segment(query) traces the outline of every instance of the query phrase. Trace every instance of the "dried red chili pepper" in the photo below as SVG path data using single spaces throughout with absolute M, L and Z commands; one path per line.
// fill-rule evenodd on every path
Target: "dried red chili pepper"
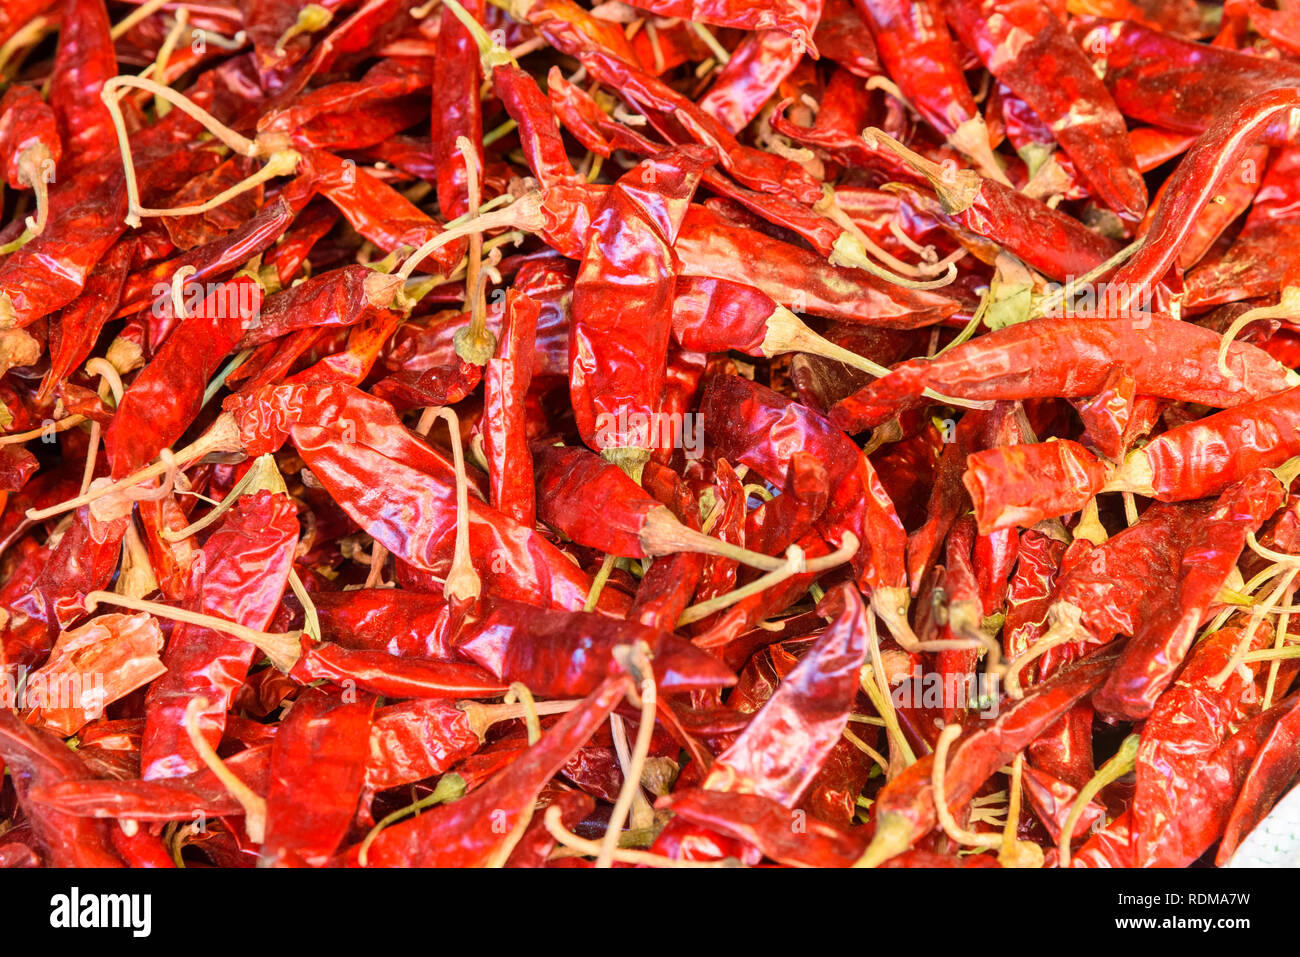
M 310 688 L 295 698 L 288 716 L 281 722 L 271 750 L 267 799 L 267 824 L 261 859 L 271 865 L 321 865 L 333 855 L 349 830 L 366 776 L 366 761 L 370 754 L 372 714 L 375 701 L 370 695 L 354 696 L 355 701 L 338 700 Z
M 1123 117 L 1085 56 L 1071 38 L 1061 21 L 1045 5 L 1009 2 L 985 3 L 974 0 L 943 0 L 944 13 L 965 45 L 979 56 L 984 65 L 1026 103 L 1051 130 L 1101 200 L 1125 218 L 1138 222 L 1146 211 L 1146 191 L 1131 150 Z
M 959 809 L 969 801 L 986 779 L 1082 698 L 1100 685 L 1115 662 L 1115 652 L 1104 650 L 1063 669 L 1021 701 L 1003 709 L 996 718 L 967 732 L 958 743 L 945 774 L 945 796 L 950 808 Z M 873 839 L 857 866 L 877 865 L 908 849 L 938 823 L 931 783 L 932 754 L 922 758 L 893 780 L 880 793 L 873 808 L 877 823 Z
M 299 532 L 296 510 L 286 493 L 264 489 L 240 496 L 205 543 L 184 601 L 189 608 L 261 631 L 269 624 L 284 593 Z M 146 699 L 146 724 L 142 752 L 142 777 L 147 780 L 192 774 L 203 766 L 183 728 L 182 715 L 191 701 L 199 697 L 210 703 L 198 717 L 200 731 L 212 747 L 220 742 L 227 706 L 243 682 L 257 649 L 239 638 L 183 622 L 174 627 L 163 660 L 168 672 L 151 686 Z
M 1260 350 L 1230 345 L 1230 376 L 1220 372 L 1216 362 L 1222 340 L 1217 333 L 1183 322 L 1158 319 L 1116 319 L 1103 322 L 1072 318 L 1041 318 L 998 330 L 963 344 L 933 359 L 913 359 L 896 367 L 892 373 L 838 403 L 830 412 L 831 420 L 850 433 L 876 425 L 916 403 L 915 396 L 924 388 L 966 399 L 1018 399 L 1093 395 L 1101 390 L 1116 363 L 1125 366 L 1134 377 L 1136 392 L 1225 408 L 1287 389 L 1294 374 Z
M 528 823 L 537 794 L 576 749 L 588 739 L 624 696 L 627 680 L 625 676 L 608 678 L 576 708 L 566 714 L 530 749 L 469 796 L 384 830 L 369 847 L 364 866 L 479 866 L 507 859 Z M 346 863 L 359 864 L 359 848 L 353 848 L 343 855 Z M 454 835 L 456 840 L 442 839 Z
M 645 162 L 626 173 L 610 191 L 592 222 L 590 237 L 575 281 L 570 328 L 570 393 L 580 434 L 588 445 L 608 455 L 627 459 L 628 467 L 635 470 L 643 451 L 651 448 L 645 430 L 633 427 L 632 420 L 653 422 L 664 383 L 662 376 L 670 332 L 676 267 L 672 246 L 699 178 L 711 159 L 706 150 L 681 148 Z
M 735 676 L 718 660 L 666 632 L 660 632 L 638 623 L 580 611 L 545 610 L 515 602 L 497 601 L 488 605 L 481 617 L 465 626 L 455 640 L 456 651 L 508 682 L 521 681 L 537 694 L 548 696 L 577 696 L 588 694 L 610 671 L 614 647 L 642 640 L 649 646 L 657 682 L 664 691 L 683 691 L 732 685 Z
M 51 867 L 123 867 L 110 842 L 110 829 L 116 825 L 76 817 L 29 802 L 33 789 L 60 785 L 65 782 L 77 786 L 93 776 L 80 759 L 53 734 L 28 727 L 11 711 L 4 710 L 0 712 L 0 753 L 38 844 Z

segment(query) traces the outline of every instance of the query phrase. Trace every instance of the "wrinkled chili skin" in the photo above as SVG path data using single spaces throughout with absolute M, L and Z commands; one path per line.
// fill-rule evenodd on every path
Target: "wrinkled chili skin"
M 456 638 L 456 651 L 506 682 L 523 681 L 537 694 L 559 697 L 589 694 L 609 670 L 613 650 L 617 645 L 643 641 L 652 649 L 657 681 L 665 691 L 730 686 L 736 676 L 716 659 L 672 635 L 634 622 L 578 611 L 542 611 L 536 607 L 508 601 L 493 602 L 479 619 L 466 625 Z
M 957 54 L 946 26 L 938 0 L 911 2 L 907 0 L 853 0 L 870 27 L 881 63 L 892 77 L 896 77 L 908 99 L 929 123 L 945 135 L 951 135 L 963 123 L 979 115 L 978 110 L 961 70 Z
M 638 488 L 636 483 L 621 470 L 582 448 L 549 446 L 537 448 L 534 454 L 540 520 L 578 542 L 609 554 L 640 558 L 646 555 L 640 535 L 649 513 L 662 506 Z
M 1115 660 L 1114 651 L 1104 650 L 1066 668 L 1018 701 L 1004 706 L 997 717 L 966 732 L 952 747 L 945 776 L 944 794 L 951 808 L 958 809 L 966 804 L 988 777 L 1076 703 L 1100 685 Z M 877 798 L 878 829 L 883 826 L 887 814 L 895 822 L 892 826 L 908 836 L 908 843 L 913 843 L 938 824 L 931 784 L 932 754 L 920 759 L 887 785 Z
M 183 603 L 192 610 L 231 620 L 257 630 L 267 629 L 286 587 L 299 532 L 296 509 L 288 496 L 264 491 L 240 498 L 205 544 Z M 198 626 L 180 623 L 174 627 L 163 660 L 168 672 L 151 685 L 146 699 L 146 722 L 142 753 L 142 779 L 179 777 L 204 767 L 183 728 L 186 709 L 192 699 L 205 698 L 209 705 L 197 713 L 197 725 L 207 741 L 214 747 L 220 742 L 226 711 L 258 652 L 246 641 Z
M 592 222 L 590 236 L 575 280 L 570 328 L 570 393 L 580 434 L 590 447 L 600 450 L 624 447 L 647 448 L 644 438 L 622 423 L 634 415 L 648 416 L 657 411 L 671 326 L 672 304 L 678 260 L 671 249 L 700 176 L 711 161 L 711 152 L 697 148 L 680 148 L 641 164 L 624 175 L 608 194 Z
M 1093 703 L 1102 714 L 1138 720 L 1150 714 L 1160 693 L 1168 686 L 1191 645 L 1195 631 L 1228 578 L 1246 544 L 1246 535 L 1255 531 L 1282 506 L 1287 492 L 1272 473 L 1262 469 L 1225 492 L 1188 538 L 1174 592 L 1176 599 L 1164 604 L 1135 631 L 1103 688 L 1094 696 Z
M 830 412 L 831 420 L 851 434 L 876 424 L 917 402 L 923 387 L 966 399 L 1023 399 L 1036 397 L 1085 396 L 1101 391 L 1114 364 L 1123 363 L 1131 370 L 1140 393 L 1225 408 L 1282 391 L 1292 385 L 1293 373 L 1259 349 L 1234 341 L 1227 360 L 1232 376 L 1224 376 L 1216 365 L 1221 337 L 1211 331 L 1179 321 L 1147 318 L 1100 321 L 1069 318 L 1041 318 L 992 332 L 932 360 L 916 359 L 900 364 L 892 372 L 838 403 Z
M 1223 668 L 1244 636 L 1241 625 L 1220 631 L 1199 643 L 1175 682 L 1156 701 L 1152 711 L 1142 726 L 1141 739 L 1135 762 L 1137 783 L 1132 806 L 1134 849 L 1138 866 L 1187 866 L 1219 836 L 1214 824 L 1222 825 L 1222 808 L 1218 814 L 1206 813 L 1225 802 L 1213 775 L 1204 768 L 1229 735 L 1234 712 L 1248 690 L 1254 691 L 1253 674 L 1248 679 L 1236 671 L 1217 689 L 1209 681 Z M 1250 646 L 1257 649 L 1271 638 L 1271 628 L 1256 628 Z
M 366 866 L 480 866 L 494 859 L 523 813 L 530 811 L 541 788 L 606 719 L 624 695 L 627 677 L 609 677 L 576 708 L 569 712 L 547 731 L 540 741 L 485 784 L 467 797 L 386 829 L 369 847 Z M 344 856 L 344 863 L 355 866 L 361 862 L 355 847 Z
M 1126 219 L 1139 222 L 1146 210 L 1146 190 L 1128 142 L 1126 124 L 1111 96 L 1059 19 L 1044 4 L 979 0 L 943 0 L 943 11 L 966 47 L 976 52 L 985 66 L 1025 101 L 1052 130 L 1058 141 L 1087 179 L 1099 198 Z
M 117 824 L 78 817 L 27 803 L 29 794 L 35 788 L 53 786 L 65 781 L 77 785 L 93 776 L 78 757 L 53 734 L 28 727 L 10 710 L 0 710 L 0 761 L 5 765 L 20 802 L 25 806 L 30 824 L 50 866 L 115 868 L 123 866 L 110 841 L 110 831 Z

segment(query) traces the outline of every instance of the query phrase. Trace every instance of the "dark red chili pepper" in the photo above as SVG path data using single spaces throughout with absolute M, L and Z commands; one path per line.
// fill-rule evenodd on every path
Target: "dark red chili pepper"
M 485 407 L 484 451 L 489 464 L 490 504 L 528 529 L 536 523 L 536 506 L 533 484 L 533 462 L 527 445 L 527 424 L 524 406 L 531 381 L 540 304 L 526 295 L 511 290 L 507 295 L 502 333 L 498 340 L 498 354 L 488 362 L 485 375 L 484 401 Z
M 653 423 L 664 383 L 662 377 L 670 332 L 676 267 L 672 246 L 699 178 L 711 159 L 707 150 L 680 148 L 645 162 L 626 173 L 610 191 L 592 222 L 591 233 L 574 286 L 570 332 L 570 393 L 580 434 L 591 448 L 631 456 L 650 447 L 644 428 L 638 429 L 632 419 Z
M 610 672 L 612 650 L 617 646 L 643 641 L 650 647 L 657 682 L 664 692 L 730 686 L 736 678 L 721 662 L 680 639 L 638 623 L 585 612 L 546 610 L 514 602 L 493 601 L 478 620 L 466 625 L 454 642 L 458 653 L 481 665 L 505 681 L 522 681 L 536 694 L 554 697 L 587 695 Z
M 38 844 L 50 867 L 122 867 L 122 862 L 111 845 L 110 830 L 117 825 L 73 816 L 33 803 L 29 796 L 34 789 L 68 784 L 77 787 L 93 776 L 80 759 L 53 734 L 28 727 L 12 711 L 0 709 L 0 754 Z

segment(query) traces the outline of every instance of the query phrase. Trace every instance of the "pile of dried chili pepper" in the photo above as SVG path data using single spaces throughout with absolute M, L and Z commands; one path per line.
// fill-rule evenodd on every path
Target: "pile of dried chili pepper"
M 608 0 L 7 0 L 0 21 L 0 867 L 647 866 L 1129 867 L 1231 864 L 1300 774 L 1300 487 L 1300 12 L 1295 4 L 1021 0 Z

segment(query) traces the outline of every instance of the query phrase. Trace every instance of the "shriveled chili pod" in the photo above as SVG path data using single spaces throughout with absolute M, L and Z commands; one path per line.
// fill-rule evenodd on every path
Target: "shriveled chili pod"
M 192 610 L 219 617 L 259 631 L 269 626 L 285 591 L 299 532 L 297 512 L 272 464 L 266 460 L 262 477 L 232 505 L 215 531 L 208 537 L 184 602 Z M 198 728 L 212 747 L 220 742 L 227 707 L 242 683 L 258 651 L 248 641 L 185 622 L 176 624 L 162 660 L 168 672 L 150 686 L 146 699 L 146 724 L 142 752 L 142 776 L 145 780 L 181 776 L 204 767 L 180 720 L 191 700 L 201 697 L 210 703 L 198 717 Z
M 344 863 L 366 866 L 484 866 L 507 859 L 527 824 L 538 792 L 595 731 L 624 697 L 629 678 L 621 675 L 607 679 L 578 706 L 562 717 L 536 744 L 469 796 L 383 830 L 368 847 L 365 861 L 361 863 L 359 845 L 344 853 Z
M 1031 107 L 1049 127 L 1103 203 L 1133 222 L 1141 219 L 1146 210 L 1146 191 L 1129 145 L 1124 120 L 1100 78 L 1058 17 L 1043 4 L 983 3 L 976 0 L 943 0 L 944 13 L 965 45 L 979 56 L 984 65 Z
M 1081 509 L 1104 485 L 1108 476 L 1107 466 L 1081 446 L 1067 439 L 1040 443 L 1005 446 L 974 453 L 968 459 L 963 482 L 973 501 L 980 531 L 986 533 L 1016 525 L 1027 526 Z
M 856 432 L 879 423 L 916 403 L 916 392 L 923 387 L 965 399 L 1017 399 L 1092 395 L 1103 389 L 1117 361 L 1133 374 L 1137 392 L 1226 409 L 1292 387 L 1296 375 L 1259 349 L 1234 341 L 1227 351 L 1229 374 L 1221 372 L 1217 363 L 1223 340 L 1216 332 L 1180 321 L 1150 318 L 1097 321 L 1089 319 L 1043 317 L 988 333 L 931 359 L 915 359 L 898 365 L 893 372 L 838 403 L 830 412 L 831 420 L 847 431 Z
M 742 561 L 771 571 L 783 566 L 782 560 L 749 551 L 704 534 L 681 523 L 668 508 L 649 496 L 622 470 L 580 447 L 540 446 L 533 453 L 537 471 L 538 519 L 580 543 L 612 555 L 643 558 L 690 550 Z
M 715 658 L 667 632 L 662 632 L 641 624 L 586 612 L 545 610 L 515 602 L 493 600 L 478 619 L 467 624 L 457 636 L 455 645 L 458 652 L 506 681 L 521 681 L 537 694 L 549 696 L 577 696 L 589 693 L 613 668 L 611 653 L 617 645 L 643 640 L 649 646 L 657 682 L 664 691 L 682 691 L 731 686 L 736 676 Z
M 634 471 L 650 447 L 645 428 L 633 428 L 631 418 L 650 423 L 658 409 L 671 324 L 677 260 L 671 248 L 702 171 L 712 160 L 710 151 L 698 148 L 680 148 L 643 163 L 626 173 L 607 195 L 592 224 L 592 230 L 574 286 L 570 335 L 570 392 L 578 428 L 585 442 L 609 457 L 624 458 Z

